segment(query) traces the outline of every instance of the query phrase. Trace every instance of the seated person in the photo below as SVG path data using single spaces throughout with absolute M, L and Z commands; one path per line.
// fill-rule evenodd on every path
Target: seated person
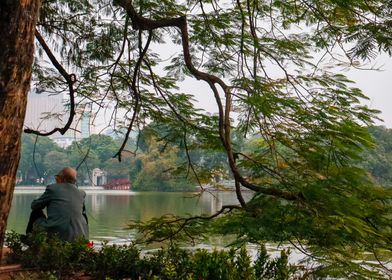
M 85 209 L 85 199 L 86 193 L 82 190 L 78 189 L 76 185 L 76 170 L 70 167 L 64 167 L 55 177 L 56 183 L 48 186 L 43 194 L 32 202 L 31 207 L 32 211 L 26 231 L 26 233 L 31 233 L 35 225 L 41 226 L 51 234 L 57 234 L 62 239 L 68 241 L 74 240 L 76 238 L 84 238 L 88 241 L 88 222 Z M 46 207 L 47 211 L 47 218 L 42 210 Z

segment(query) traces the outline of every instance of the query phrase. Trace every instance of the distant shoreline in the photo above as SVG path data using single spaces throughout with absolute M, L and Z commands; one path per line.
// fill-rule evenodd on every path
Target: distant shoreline
M 46 188 L 46 186 L 38 186 L 31 185 L 27 186 L 17 186 L 16 185 L 15 190 L 45 190 Z M 80 189 L 87 190 L 103 190 L 105 189 L 101 186 L 79 186 Z
M 131 194 L 133 195 L 139 193 L 144 193 L 142 191 L 124 190 L 109 189 L 105 189 L 101 186 L 78 186 L 79 189 L 83 190 L 87 193 L 104 194 L 127 194 L 127 195 Z M 14 194 L 33 193 L 42 193 L 46 190 L 46 186 L 38 185 L 25 185 L 23 186 L 16 186 L 14 190 Z M 235 190 L 233 187 L 217 188 L 206 185 L 201 189 L 196 189 L 193 191 L 184 191 L 187 193 L 196 193 L 205 191 L 206 192 L 234 192 Z M 246 189 L 242 191 L 249 192 L 253 191 Z M 150 192 L 148 191 L 143 191 L 146 192 Z
M 101 194 L 122 195 L 134 195 L 137 193 L 136 192 L 129 190 L 109 190 L 105 189 L 101 186 L 95 186 L 97 187 L 89 186 L 80 186 L 79 189 L 83 190 L 88 194 Z M 44 192 L 46 188 L 46 186 L 16 186 L 14 190 L 14 194 L 40 194 Z

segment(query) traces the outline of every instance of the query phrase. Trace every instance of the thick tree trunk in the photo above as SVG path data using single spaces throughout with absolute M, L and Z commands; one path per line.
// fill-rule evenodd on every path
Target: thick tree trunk
M 36 21 L 40 4 L 40 0 L 1 0 L 0 3 L 0 254 L 2 249 L 7 220 L 11 204 L 20 154 L 20 143 L 27 101 L 27 94 L 29 89 L 34 55 L 34 38 Z M 28 213 L 22 213 L 24 216 Z

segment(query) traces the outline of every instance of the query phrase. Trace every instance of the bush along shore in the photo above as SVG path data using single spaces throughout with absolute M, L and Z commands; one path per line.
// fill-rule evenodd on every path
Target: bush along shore
M 245 248 L 222 250 L 208 250 L 204 249 L 186 250 L 173 245 L 151 252 L 143 252 L 133 244 L 119 246 L 104 244 L 99 248 L 92 248 L 86 245 L 86 241 L 80 240 L 72 242 L 66 242 L 54 237 L 48 237 L 46 233 L 40 232 L 27 237 L 10 231 L 6 236 L 6 244 L 11 249 L 6 259 L 11 263 L 18 263 L 28 270 L 19 275 L 14 275 L 12 279 L 99 279 L 128 279 L 137 280 L 141 279 L 194 280 L 213 280 L 224 279 L 231 280 L 276 279 L 280 280 L 287 279 L 306 279 L 306 272 L 299 267 L 288 264 L 288 251 L 282 251 L 279 257 L 273 258 L 268 255 L 265 246 L 260 246 L 256 260 L 252 261 Z

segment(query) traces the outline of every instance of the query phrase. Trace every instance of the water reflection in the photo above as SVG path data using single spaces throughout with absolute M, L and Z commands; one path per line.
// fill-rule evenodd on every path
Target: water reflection
M 129 220 L 138 220 L 145 221 L 165 214 L 184 215 L 208 215 L 214 213 L 218 210 L 225 204 L 232 204 L 236 203 L 235 193 L 227 192 L 214 193 L 214 195 L 207 193 L 196 195 L 188 193 L 157 193 L 151 192 L 145 193 L 108 191 L 110 192 L 96 191 L 87 191 L 86 206 L 89 219 L 90 233 L 90 239 L 95 240 L 105 240 L 112 241 L 132 238 L 133 232 L 124 228 Z M 30 207 L 31 201 L 38 197 L 42 192 L 21 192 L 15 191 L 12 206 L 8 221 L 7 230 L 14 230 L 19 233 L 24 233 L 30 211 Z M 247 198 L 252 195 L 248 193 Z

